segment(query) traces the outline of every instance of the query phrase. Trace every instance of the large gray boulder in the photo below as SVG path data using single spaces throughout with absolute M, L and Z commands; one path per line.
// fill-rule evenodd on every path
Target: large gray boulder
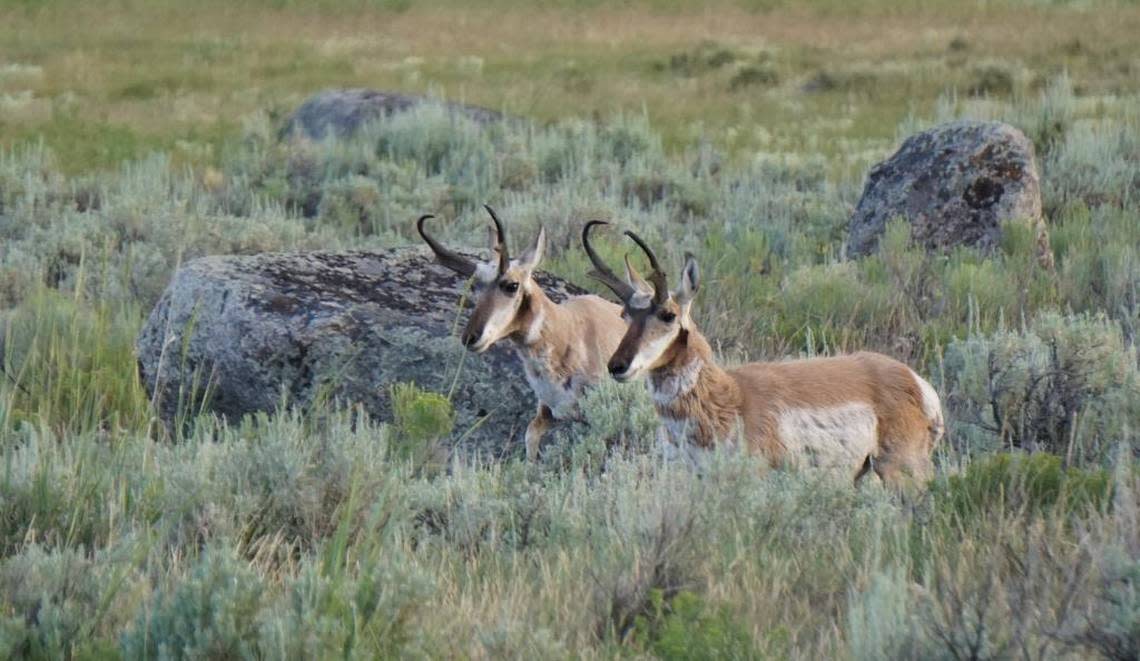
M 894 155 L 871 169 L 862 196 L 850 221 L 847 253 L 852 258 L 875 252 L 887 222 L 901 216 L 911 223 L 913 240 L 931 250 L 941 250 L 960 245 L 992 249 L 1000 243 L 1002 221 L 1017 219 L 1029 221 L 1036 226 L 1043 260 L 1048 254 L 1048 237 L 1043 219 L 1039 180 L 1032 142 L 1017 128 L 1000 122 L 956 121 L 924 131 L 908 138 Z
M 332 89 L 319 92 L 302 103 L 286 122 L 282 132 L 283 137 L 302 137 L 314 140 L 320 140 L 331 134 L 339 139 L 349 137 L 365 124 L 376 119 L 407 111 L 424 103 L 440 104 L 452 112 L 480 123 L 487 123 L 502 120 L 502 114 L 485 108 L 462 104 L 441 102 L 421 96 L 359 88 L 347 89 Z
M 519 451 L 521 435 L 536 406 L 516 354 L 504 344 L 481 355 L 467 354 L 451 331 L 464 325 L 468 314 L 458 306 L 465 280 L 428 257 L 426 249 L 404 248 L 379 252 L 313 253 L 207 257 L 191 261 L 177 272 L 136 340 L 140 372 L 166 420 L 174 419 L 187 392 L 210 381 L 206 409 L 231 419 L 256 411 L 271 411 L 280 405 L 283 389 L 291 404 L 304 406 L 321 396 L 330 396 L 345 404 L 359 404 L 378 419 L 390 420 L 389 386 L 397 382 L 413 382 L 426 389 L 447 394 L 455 381 L 456 439 L 466 434 L 465 446 L 500 455 Z M 541 273 L 537 279 L 555 301 L 582 291 Z

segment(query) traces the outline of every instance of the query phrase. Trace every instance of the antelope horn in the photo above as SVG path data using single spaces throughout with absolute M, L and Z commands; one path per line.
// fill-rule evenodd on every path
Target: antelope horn
M 660 266 L 655 254 L 639 236 L 630 230 L 626 230 L 625 234 L 636 242 L 648 257 L 652 271 L 649 276 L 649 280 L 652 284 L 654 289 L 654 295 L 653 299 L 654 303 L 659 304 L 663 303 L 668 297 L 668 292 L 666 275 Z
M 426 232 L 425 225 L 426 220 L 434 218 L 433 214 L 427 214 L 420 217 L 417 221 L 417 231 L 435 254 L 439 262 L 446 267 L 465 276 L 469 277 L 476 271 L 476 264 L 471 260 L 459 254 L 444 247 Z
M 509 257 L 505 235 L 501 222 L 496 213 L 489 205 L 483 204 L 484 207 L 491 217 L 496 229 L 497 237 L 497 244 L 496 251 L 498 254 L 498 271 L 499 275 L 503 275 L 509 267 Z
M 608 225 L 608 222 L 599 220 L 590 220 L 583 229 L 582 236 L 583 247 L 595 269 L 588 274 L 608 287 L 623 303 L 629 300 L 635 291 L 631 285 L 617 276 L 613 272 L 601 259 L 592 247 L 589 241 L 589 234 L 592 227 L 596 225 Z

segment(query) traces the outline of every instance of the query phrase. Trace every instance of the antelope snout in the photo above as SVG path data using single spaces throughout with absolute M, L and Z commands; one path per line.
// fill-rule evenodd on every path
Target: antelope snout
M 614 357 L 608 363 L 607 368 L 610 375 L 618 381 L 624 381 L 627 377 L 629 366 L 628 362 L 622 358 Z
M 481 334 L 474 332 L 470 329 L 466 329 L 461 338 L 464 347 L 470 350 L 475 350 L 475 346 L 479 339 Z

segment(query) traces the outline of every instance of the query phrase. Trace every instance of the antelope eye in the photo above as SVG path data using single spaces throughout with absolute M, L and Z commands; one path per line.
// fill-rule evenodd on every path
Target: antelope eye
M 519 282 L 501 282 L 500 285 L 500 289 L 505 293 L 509 295 L 513 295 L 518 291 L 519 287 Z
M 663 322 L 668 323 L 672 323 L 676 318 L 676 314 L 673 312 L 665 310 L 658 313 L 658 318 Z

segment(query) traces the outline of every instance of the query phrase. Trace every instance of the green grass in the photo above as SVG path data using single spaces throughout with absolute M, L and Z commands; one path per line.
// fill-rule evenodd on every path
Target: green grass
M 40 290 L 4 320 L 5 353 L 2 365 L 8 382 L 2 403 L 5 410 L 4 423 L 14 429 L 24 425 L 64 433 L 73 430 L 100 430 L 112 435 L 130 430 L 141 431 L 150 421 L 147 398 L 135 367 L 133 345 L 142 317 L 136 306 L 119 307 L 110 304 L 88 307 L 70 297 L 48 290 Z
M 200 166 L 219 164 L 218 144 L 237 135 L 241 118 L 268 107 L 286 110 L 312 91 L 329 86 L 361 86 L 440 94 L 544 121 L 595 115 L 606 117 L 647 111 L 671 151 L 706 140 L 727 153 L 749 158 L 753 152 L 819 152 L 840 172 L 852 173 L 866 166 L 865 152 L 885 149 L 900 121 L 910 114 L 928 115 L 938 94 L 951 89 L 1006 98 L 1019 93 L 1032 94 L 1060 71 L 1067 71 L 1083 94 L 1128 94 L 1137 91 L 1135 31 L 1140 28 L 1140 11 L 1133 2 L 1110 3 L 1097 10 L 1066 2 L 914 3 L 718 2 L 698 10 L 677 2 L 545 3 L 540 6 L 503 0 L 478 7 L 452 2 L 323 2 L 195 3 L 193 10 L 172 2 L 120 2 L 107 9 L 70 1 L 0 3 L 0 66 L 24 67 L 19 74 L 0 71 L 0 91 L 12 106 L 0 116 L 0 145 L 15 145 L 42 134 L 71 173 L 115 167 L 124 157 L 194 145 L 186 160 Z

